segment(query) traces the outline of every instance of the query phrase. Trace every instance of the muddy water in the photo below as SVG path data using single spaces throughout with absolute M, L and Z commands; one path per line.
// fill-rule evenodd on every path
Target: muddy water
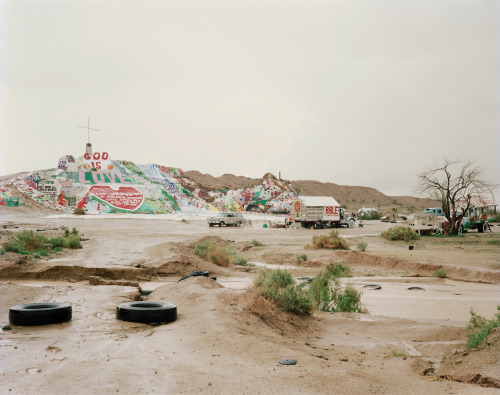
M 362 303 L 372 315 L 379 315 L 391 317 L 406 318 L 419 321 L 438 322 L 446 322 L 452 325 L 462 325 L 469 321 L 471 308 L 481 315 L 491 318 L 496 313 L 496 308 L 500 303 L 500 286 L 498 285 L 463 282 L 433 278 L 382 278 L 372 277 L 368 279 L 366 277 L 349 279 L 362 293 Z M 363 287 L 369 284 L 377 284 L 383 287 L 379 290 Z M 410 287 L 419 287 L 425 290 L 409 290 Z
M 500 285 L 496 285 L 464 282 L 433 278 L 363 277 L 345 278 L 343 283 L 352 283 L 362 294 L 362 304 L 369 312 L 371 316 L 381 316 L 410 319 L 422 322 L 431 322 L 455 326 L 463 326 L 469 321 L 471 308 L 480 315 L 490 318 L 495 314 L 496 308 L 500 303 Z M 252 278 L 232 277 L 225 278 L 218 278 L 218 282 L 226 288 L 243 290 L 252 285 Z M 139 284 L 145 290 L 152 290 L 158 287 L 173 282 L 147 282 Z M 378 290 L 363 287 L 370 284 L 376 284 L 382 287 Z M 418 287 L 424 290 L 409 290 L 410 287 Z M 369 314 L 366 319 L 370 319 Z

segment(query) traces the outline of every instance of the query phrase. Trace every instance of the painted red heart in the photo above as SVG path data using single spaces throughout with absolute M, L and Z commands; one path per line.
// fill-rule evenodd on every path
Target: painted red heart
M 89 194 L 93 195 L 112 206 L 123 210 L 134 211 L 144 202 L 144 195 L 132 187 L 120 187 L 116 190 L 108 186 L 92 186 L 89 190 Z

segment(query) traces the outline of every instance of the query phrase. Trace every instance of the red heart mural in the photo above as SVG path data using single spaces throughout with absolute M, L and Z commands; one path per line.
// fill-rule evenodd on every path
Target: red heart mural
M 144 201 L 144 195 L 132 187 L 119 187 L 117 191 L 108 186 L 93 186 L 89 189 L 89 193 L 104 201 L 114 207 L 125 210 L 132 211 L 136 210 Z

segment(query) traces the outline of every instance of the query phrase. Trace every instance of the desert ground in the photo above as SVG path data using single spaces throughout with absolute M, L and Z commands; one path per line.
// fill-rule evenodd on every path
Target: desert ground
M 478 349 L 466 351 L 466 329 L 471 309 L 491 319 L 500 303 L 500 227 L 494 225 L 491 233 L 470 232 L 461 238 L 425 237 L 415 242 L 413 251 L 403 242 L 390 242 L 380 237 L 380 233 L 394 224 L 368 220 L 362 228 L 343 228 L 338 231 L 352 245 L 349 251 L 305 249 L 312 237 L 329 231 L 264 228 L 270 217 L 255 217 L 252 227 L 208 227 L 205 217 L 182 215 L 136 216 L 62 215 L 31 202 L 22 207 L 0 207 L 0 222 L 6 227 L 1 232 L 0 244 L 22 229 L 36 230 L 47 235 L 60 233 L 60 226 L 78 229 L 85 239 L 82 250 L 65 250 L 48 258 L 30 259 L 10 252 L 0 256 L 0 321 L 1 325 L 0 350 L 2 373 L 0 392 L 4 394 L 210 393 L 267 394 L 354 394 L 363 393 L 386 394 L 487 394 L 500 393 L 499 331 L 495 329 Z M 352 277 L 343 279 L 361 291 L 366 314 L 320 312 L 302 316 L 282 312 L 251 288 L 260 266 L 280 267 L 291 271 L 294 277 L 315 276 L 328 263 L 342 261 L 352 269 Z M 9 308 L 14 305 L 41 301 L 71 303 L 74 317 L 68 323 L 31 327 L 9 325 Z M 115 318 L 116 306 L 124 301 L 142 300 L 171 302 L 177 306 L 178 318 L 172 323 L 157 326 L 120 321 Z M 194 246 L 207 236 L 234 247 L 255 266 L 220 267 L 195 255 Z M 179 278 L 196 270 L 207 270 L 218 279 L 194 277 L 178 282 Z M 279 358 L 295 358 L 298 364 L 292 366 L 278 365 Z M 439 267 L 446 271 L 447 279 L 432 276 Z M 365 252 L 357 251 L 356 245 L 360 240 L 368 244 Z M 297 264 L 296 255 L 307 254 L 307 261 Z M 379 290 L 363 287 L 370 284 L 382 285 Z M 154 290 L 147 296 L 141 296 L 140 290 Z M 253 246 L 252 240 L 258 240 L 263 246 Z M 413 285 L 424 290 L 409 290 Z

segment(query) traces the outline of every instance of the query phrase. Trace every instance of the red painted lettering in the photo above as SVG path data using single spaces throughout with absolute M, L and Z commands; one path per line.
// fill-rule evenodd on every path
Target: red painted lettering
M 91 158 L 90 154 L 86 153 L 84 156 L 84 157 L 86 160 L 90 160 Z
M 109 156 L 107 152 L 103 152 L 102 154 L 102 158 L 103 160 L 107 160 Z
M 101 156 L 100 157 L 100 153 L 96 152 L 93 154 L 93 159 L 95 160 L 99 160 Z

